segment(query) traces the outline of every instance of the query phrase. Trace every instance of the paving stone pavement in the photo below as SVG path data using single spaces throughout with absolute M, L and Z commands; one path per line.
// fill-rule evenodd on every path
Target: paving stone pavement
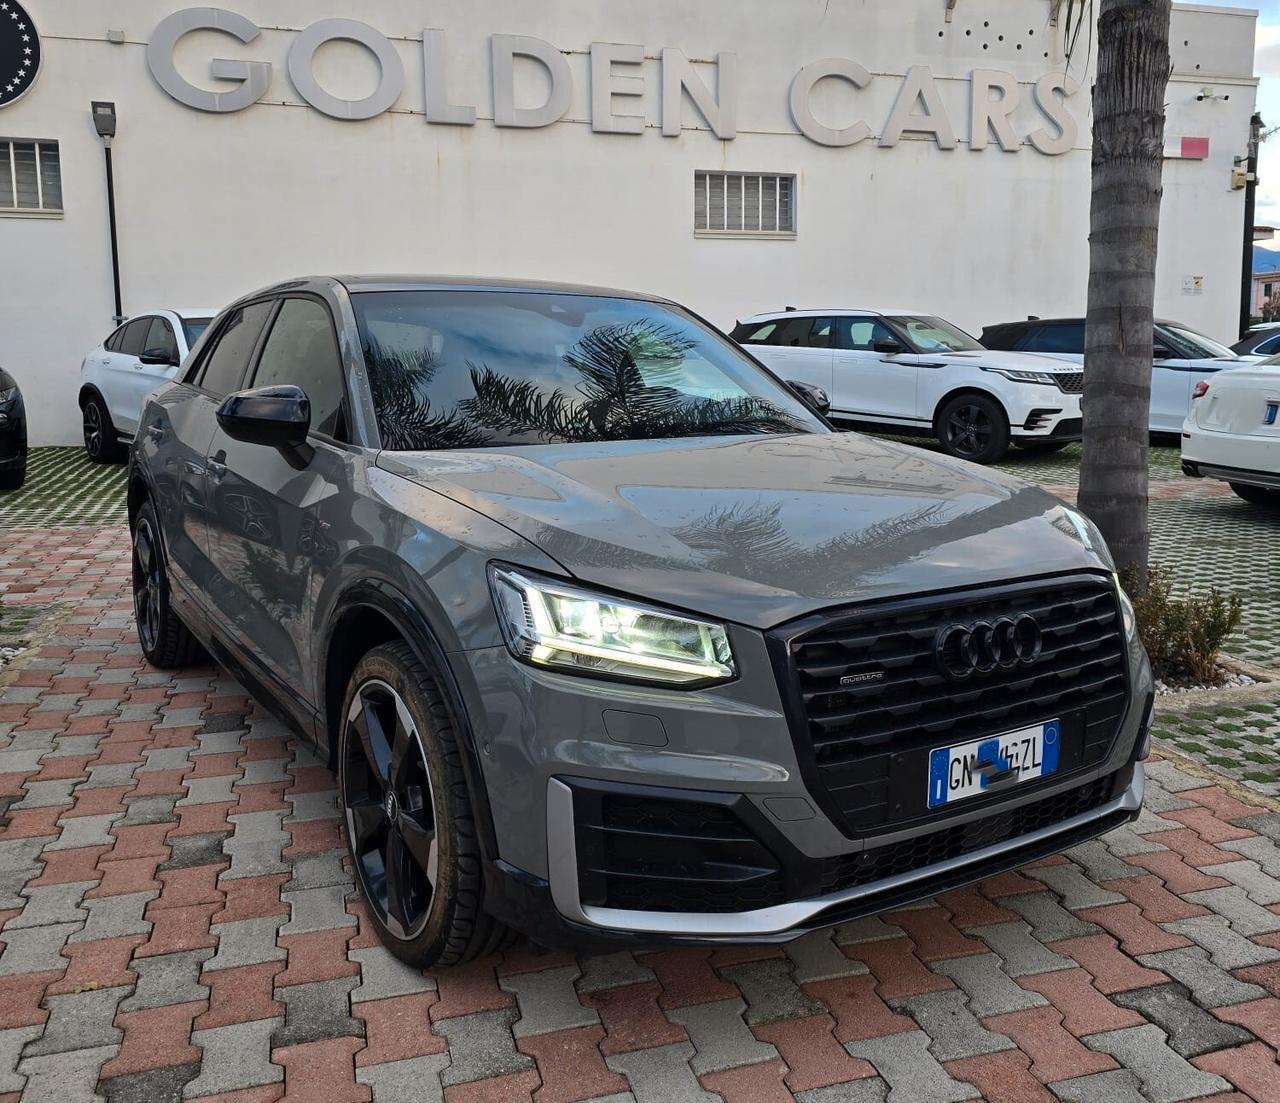
M 0 549 L 0 587 L 9 603 L 60 604 L 76 612 L 0 680 L 0 1103 L 52 1100 L 271 1102 L 325 1100 L 571 1103 L 773 1103 L 909 1103 L 947 1100 L 1280 1103 L 1280 811 L 1263 796 L 1240 796 L 1163 760 L 1152 763 L 1149 809 L 1136 824 L 1034 867 L 782 947 L 726 947 L 580 958 L 516 948 L 434 977 L 404 968 L 380 947 L 352 887 L 330 778 L 319 759 L 217 669 L 157 673 L 142 662 L 131 623 L 125 532 L 112 528 L 6 531 Z

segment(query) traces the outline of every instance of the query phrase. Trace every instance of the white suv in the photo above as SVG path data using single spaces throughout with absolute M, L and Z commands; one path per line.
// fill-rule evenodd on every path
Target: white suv
M 1054 450 L 1081 438 L 1083 373 L 1077 365 L 1024 354 L 988 351 L 969 335 L 940 318 L 918 313 L 853 310 L 790 310 L 747 318 L 731 334 L 781 379 L 818 386 L 829 394 L 831 420 L 933 435 L 952 456 L 980 463 L 996 462 L 1007 453 L 1011 440 L 1026 448 Z
M 82 381 L 78 400 L 82 413 L 84 447 L 91 460 L 102 463 L 123 459 L 123 443 L 133 440 L 145 397 L 177 375 L 179 365 L 211 321 L 213 312 L 182 312 L 160 310 L 133 316 L 85 356 L 81 368 Z

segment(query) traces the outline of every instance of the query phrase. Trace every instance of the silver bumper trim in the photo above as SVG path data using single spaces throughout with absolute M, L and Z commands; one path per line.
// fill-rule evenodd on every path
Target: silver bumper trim
M 1142 805 L 1145 783 L 1144 767 L 1138 764 L 1128 788 L 1119 798 L 1051 826 L 971 852 L 962 858 L 945 861 L 824 896 L 746 912 L 721 914 L 652 912 L 585 906 L 579 900 L 572 790 L 554 778 L 548 782 L 547 804 L 550 887 L 555 906 L 566 919 L 582 924 L 619 931 L 700 938 L 745 938 L 777 935 L 800 926 L 831 907 L 901 887 L 993 858 L 1058 834 L 1067 833 L 1121 811 L 1136 812 Z

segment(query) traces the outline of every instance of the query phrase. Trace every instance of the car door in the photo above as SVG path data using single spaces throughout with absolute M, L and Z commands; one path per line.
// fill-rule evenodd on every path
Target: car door
M 832 412 L 858 419 L 899 423 L 914 423 L 920 420 L 917 405 L 919 358 L 912 356 L 899 337 L 882 319 L 872 316 L 846 316 L 839 319 L 833 369 Z M 877 351 L 876 344 L 897 343 L 900 347 L 900 353 Z
M 1163 341 L 1157 331 L 1154 344 L 1149 431 L 1165 433 L 1179 433 L 1189 409 L 1195 382 L 1202 376 L 1196 372 L 1195 362 L 1179 355 L 1176 349 Z M 1203 374 L 1212 375 L 1212 370 Z
M 112 422 L 118 432 L 131 437 L 136 434 L 141 403 L 138 388 L 138 374 L 141 368 L 140 357 L 152 324 L 152 316 L 144 315 L 129 322 L 125 327 L 117 351 L 108 351 L 105 358 L 102 387 Z
M 236 440 L 216 426 L 209 445 L 206 480 L 208 489 L 209 558 L 222 598 L 213 613 L 217 627 L 269 678 L 298 694 L 311 670 L 311 581 L 316 570 L 323 570 L 333 542 L 327 537 L 334 509 L 350 499 L 352 452 L 347 446 L 349 412 L 337 335 L 328 306 L 316 297 L 296 296 L 282 299 L 263 339 L 246 388 L 290 383 L 303 388 L 311 402 L 311 430 L 306 447 L 282 449 Z
M 120 391 L 121 420 L 116 420 L 117 429 L 132 435 L 136 433 L 139 416 L 147 396 L 174 377 L 181 359 L 176 335 L 172 324 L 164 317 L 158 315 L 150 317 L 139 355 L 133 358 L 133 369 L 120 372 Z M 143 363 L 144 359 L 153 361 L 161 357 L 165 358 L 163 363 Z
M 820 387 L 830 395 L 833 383 L 832 373 L 835 318 L 795 315 L 767 322 L 739 338 L 780 380 L 801 382 Z
M 208 451 L 216 426 L 216 412 L 226 395 L 239 389 L 251 358 L 275 303 L 267 300 L 234 308 L 223 317 L 215 334 L 180 385 L 166 392 L 147 409 L 151 412 L 140 431 L 139 447 L 146 453 L 154 448 L 158 454 L 147 459 L 147 468 L 153 472 L 164 507 L 158 511 L 171 575 L 193 594 L 210 595 L 215 602 L 227 596 L 219 591 L 208 558 L 208 491 L 205 474 Z

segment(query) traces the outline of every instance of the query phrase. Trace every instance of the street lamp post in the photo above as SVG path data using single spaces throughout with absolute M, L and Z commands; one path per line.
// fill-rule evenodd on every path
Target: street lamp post
M 116 109 L 114 102 L 94 101 L 90 105 L 95 128 L 104 145 L 105 166 L 114 294 L 115 323 L 124 321 L 122 305 L 112 157 L 112 141 L 116 133 L 117 125 Z

